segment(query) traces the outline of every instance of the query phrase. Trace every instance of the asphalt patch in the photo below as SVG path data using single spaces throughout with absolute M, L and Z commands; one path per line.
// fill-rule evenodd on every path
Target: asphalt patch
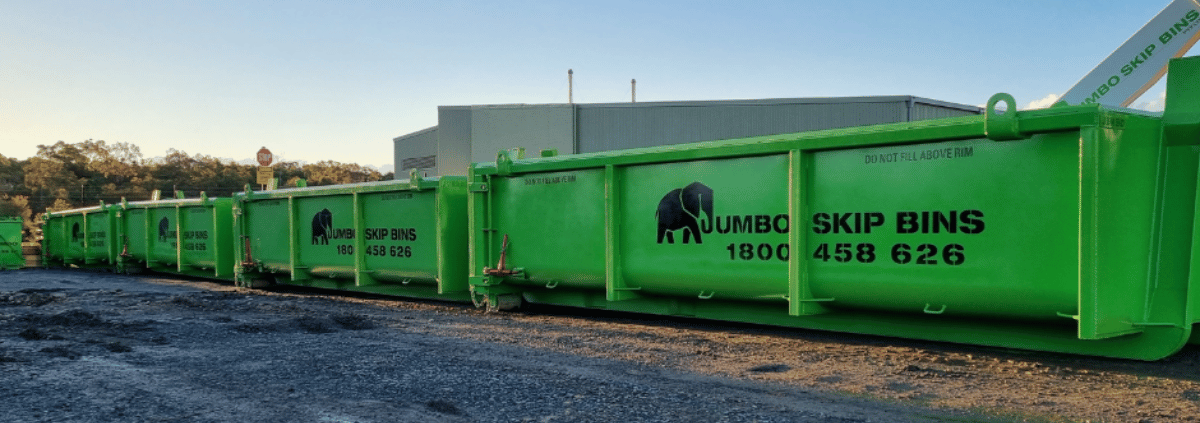
M 367 330 L 377 328 L 378 326 L 373 320 L 366 316 L 360 314 L 346 313 L 338 314 L 331 317 L 331 320 L 345 329 L 352 330 Z
M 450 402 L 442 400 L 433 400 L 426 403 L 426 406 L 431 410 L 443 414 L 462 416 L 464 413 L 454 404 Z
M 46 353 L 54 356 L 67 358 L 72 360 L 76 360 L 82 356 L 82 354 L 64 345 L 58 345 L 44 348 L 43 348 L 38 352 Z
M 16 335 L 28 341 L 45 340 L 50 339 L 50 334 L 49 334 L 38 329 L 30 327 L 24 330 Z
M 52 294 L 61 290 L 54 289 L 25 289 L 16 292 L 0 294 L 0 306 L 19 306 L 40 307 L 61 300 L 61 297 Z
M 754 367 L 748 370 L 751 372 L 760 373 L 780 373 L 785 372 L 791 369 L 791 367 L 787 365 L 783 364 L 770 364 Z
M 32 324 L 36 324 L 46 326 L 58 326 L 73 327 L 82 326 L 91 327 L 110 326 L 112 324 L 92 313 L 79 309 L 73 309 L 50 315 L 32 315 L 22 316 L 22 320 Z
M 295 323 L 299 328 L 308 333 L 318 334 L 337 332 L 334 322 L 330 319 L 317 318 L 305 316 L 307 317 L 296 318 Z

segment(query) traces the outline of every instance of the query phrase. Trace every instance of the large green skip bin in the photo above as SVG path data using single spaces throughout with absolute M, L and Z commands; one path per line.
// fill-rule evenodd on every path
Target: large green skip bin
M 1170 70 L 1166 111 L 1161 115 L 1091 106 L 1063 106 L 1018 112 L 1010 95 L 998 94 L 989 103 L 985 116 L 957 118 L 580 155 L 524 159 L 503 151 L 496 162 L 472 165 L 470 181 L 472 295 L 494 309 L 526 301 L 1039 350 L 1153 360 L 1173 354 L 1189 340 L 1198 305 L 1194 272 L 1200 269 L 1200 237 L 1195 236 L 1200 138 L 1200 58 L 1175 60 Z
M 112 268 L 116 263 L 120 252 L 116 241 L 115 214 L 110 213 L 110 207 L 102 203 L 98 206 L 48 213 L 44 216 L 43 235 L 43 263 L 47 266 L 55 265 L 62 266 Z
M 209 198 L 202 193 L 199 198 L 130 202 L 124 202 L 114 207 L 119 241 L 121 245 L 119 268 L 124 271 L 143 268 L 155 271 L 201 277 L 229 280 L 233 279 L 233 269 L 232 198 Z
M 406 180 L 240 193 L 235 195 L 234 213 L 239 268 L 238 283 L 248 286 L 259 280 L 269 279 L 286 284 L 414 297 L 465 300 L 469 298 L 467 281 L 466 182 L 464 177 L 418 178 L 415 174 Z
M 0 270 L 13 269 L 18 269 L 24 267 L 25 261 L 22 252 L 22 237 L 23 219 L 18 216 L 0 216 Z

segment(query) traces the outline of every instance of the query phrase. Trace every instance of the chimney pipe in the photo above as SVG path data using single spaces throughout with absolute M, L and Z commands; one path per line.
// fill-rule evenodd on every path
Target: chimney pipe
M 632 94 L 631 102 L 636 103 L 636 79 L 632 79 L 631 82 L 632 92 L 631 90 Z
M 569 90 L 568 97 L 569 103 L 573 104 L 573 70 L 569 68 L 568 73 L 568 82 Z

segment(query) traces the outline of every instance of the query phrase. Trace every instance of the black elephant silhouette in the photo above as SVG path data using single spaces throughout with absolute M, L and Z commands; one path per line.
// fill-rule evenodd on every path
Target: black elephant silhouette
M 312 245 L 329 245 L 329 238 L 333 231 L 332 224 L 332 214 L 327 208 L 315 214 L 312 223 Z
M 674 244 L 674 231 L 684 229 L 682 243 L 688 243 L 689 237 L 694 237 L 696 244 L 702 244 L 701 213 L 703 213 L 706 220 L 710 225 L 714 218 L 713 209 L 713 190 L 702 183 L 695 182 L 681 189 L 675 189 L 666 194 L 660 202 L 656 211 L 657 227 L 657 241 L 660 245 L 665 240 L 669 243 Z
M 166 241 L 167 239 L 170 226 L 169 221 L 167 217 L 164 217 L 159 221 L 158 228 L 159 241 Z
M 77 242 L 82 240 L 83 236 L 79 223 L 75 223 L 72 225 L 71 236 L 72 242 Z

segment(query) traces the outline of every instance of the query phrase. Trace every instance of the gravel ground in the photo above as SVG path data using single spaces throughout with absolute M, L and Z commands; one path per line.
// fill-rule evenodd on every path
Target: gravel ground
M 30 269 L 0 273 L 0 413 L 0 421 L 37 422 L 213 421 L 224 422 L 559 421 L 962 422 L 985 421 L 1195 421 L 1200 401 L 1200 350 L 1191 347 L 1166 361 L 1147 363 L 989 349 L 882 338 L 547 307 L 516 313 L 485 314 L 462 304 L 400 300 L 302 290 L 246 290 L 219 283 L 154 276 L 128 276 L 76 271 Z

